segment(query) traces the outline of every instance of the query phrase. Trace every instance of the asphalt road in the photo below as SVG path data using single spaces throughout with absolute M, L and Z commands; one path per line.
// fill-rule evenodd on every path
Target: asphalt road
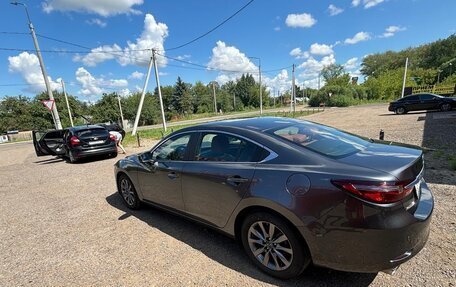
M 116 190 L 113 175 L 113 165 L 117 159 L 100 158 L 71 165 L 60 158 L 35 156 L 32 143 L 20 143 L 0 146 L 0 286 L 190 286 L 365 286 L 454 286 L 456 281 L 456 207 L 456 173 L 446 168 L 446 159 L 430 152 L 426 157 L 426 178 L 435 196 L 436 204 L 430 237 L 427 245 L 415 258 L 400 267 L 395 275 L 348 273 L 313 267 L 309 268 L 301 278 L 285 281 L 276 280 L 262 273 L 253 266 L 236 242 L 202 226 L 152 208 L 132 212 L 125 208 Z M 380 128 L 385 130 L 386 138 L 435 148 L 441 146 L 445 153 L 455 152 L 456 124 L 450 119 L 434 119 L 434 115 L 444 115 L 440 113 L 422 113 L 394 116 L 385 113 L 385 106 L 370 106 L 328 110 L 308 117 L 312 120 L 335 126 L 370 137 L 376 137 Z M 140 149 L 128 148 L 128 152 L 135 152 Z

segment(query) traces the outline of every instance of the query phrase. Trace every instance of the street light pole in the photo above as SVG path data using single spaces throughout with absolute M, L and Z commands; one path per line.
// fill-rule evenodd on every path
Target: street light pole
M 62 129 L 62 127 L 55 101 L 49 81 L 45 67 L 42 57 L 37 38 L 35 32 L 35 30 L 30 18 L 27 7 L 25 4 L 18 2 L 12 2 L 11 4 L 16 6 L 20 5 L 24 7 L 27 17 L 30 31 L 31 31 L 32 36 L 37 55 L 40 65 L 41 69 L 44 79 L 48 95 L 50 100 L 54 101 L 54 106 L 53 104 L 52 112 L 55 122 L 55 128 L 58 129 Z

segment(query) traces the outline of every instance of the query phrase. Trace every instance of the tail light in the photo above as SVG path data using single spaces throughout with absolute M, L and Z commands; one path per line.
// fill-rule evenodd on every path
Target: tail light
M 112 141 L 116 141 L 116 136 L 112 134 L 110 134 L 110 140 Z
M 355 195 L 371 202 L 385 204 L 389 203 L 393 203 L 401 200 L 408 196 L 413 190 L 414 186 L 413 185 L 409 186 L 411 182 L 387 182 L 367 181 L 345 180 L 332 180 L 331 182 L 336 186 L 343 190 L 347 191 Z
M 71 146 L 75 146 L 80 145 L 81 142 L 80 141 L 78 137 L 74 136 L 73 135 L 70 139 L 70 144 Z

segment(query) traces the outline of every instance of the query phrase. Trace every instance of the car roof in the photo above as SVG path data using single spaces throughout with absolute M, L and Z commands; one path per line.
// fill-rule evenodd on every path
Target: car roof
M 256 118 L 233 119 L 217 121 L 205 123 L 190 127 L 180 130 L 181 131 L 199 130 L 203 129 L 224 128 L 233 128 L 241 130 L 247 130 L 261 132 L 271 129 L 277 129 L 295 124 L 301 122 L 297 120 L 289 118 L 275 117 L 254 117 Z

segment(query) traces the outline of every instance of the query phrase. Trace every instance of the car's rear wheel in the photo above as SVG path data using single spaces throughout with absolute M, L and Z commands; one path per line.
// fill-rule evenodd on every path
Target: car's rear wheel
M 285 220 L 277 216 L 264 212 L 259 212 L 248 215 L 244 221 L 241 228 L 241 237 L 243 246 L 246 252 L 256 266 L 266 273 L 272 276 L 284 279 L 288 279 L 300 275 L 309 264 L 311 260 L 306 244 L 296 233 Z
M 119 192 L 128 208 L 133 209 L 139 209 L 141 204 L 141 203 L 138 196 L 133 184 L 126 174 L 121 174 L 118 179 L 118 186 Z
M 70 150 L 68 154 L 68 156 L 70 163 L 75 163 L 77 162 L 77 158 L 75 157 L 74 156 L 72 152 Z
M 403 107 L 399 107 L 395 109 L 395 113 L 401 115 L 401 114 L 405 114 L 407 112 L 405 108 Z
M 449 103 L 445 103 L 440 106 L 441 111 L 450 111 L 452 108 L 450 104 Z

